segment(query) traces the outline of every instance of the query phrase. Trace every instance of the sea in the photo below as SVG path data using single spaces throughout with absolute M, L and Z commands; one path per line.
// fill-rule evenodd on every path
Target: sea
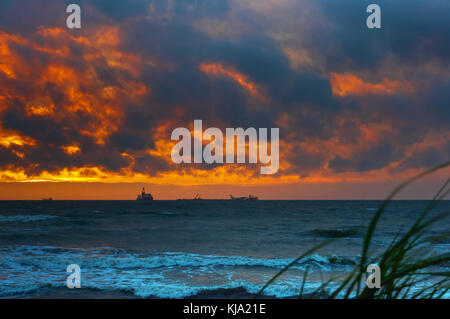
M 311 293 L 330 278 L 346 276 L 355 267 L 361 255 L 365 230 L 373 215 L 381 205 L 382 201 L 243 201 L 221 200 L 129 201 L 54 201 L 0 201 L 0 298 L 70 298 L 75 296 L 83 298 L 251 298 L 270 279 L 293 260 L 311 248 L 327 240 L 332 240 L 326 246 L 301 259 L 264 290 L 263 296 L 274 298 L 293 298 L 299 295 L 304 273 L 308 268 L 308 275 L 303 287 L 303 294 Z M 392 201 L 384 213 L 376 229 L 371 248 L 371 259 L 376 263 L 377 254 L 387 247 L 398 233 L 408 229 L 428 205 L 429 201 Z M 450 222 L 448 218 L 438 222 L 428 230 L 428 235 L 437 239 L 430 244 L 429 253 L 450 252 Z M 67 287 L 67 267 L 74 264 L 80 267 L 80 289 Z M 440 201 L 430 214 L 450 211 L 450 201 Z M 439 265 L 442 271 L 450 271 L 449 265 Z M 339 284 L 331 281 L 330 288 Z

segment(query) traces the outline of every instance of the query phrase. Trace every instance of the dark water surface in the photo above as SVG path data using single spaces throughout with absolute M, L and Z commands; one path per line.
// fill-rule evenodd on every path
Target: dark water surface
M 306 285 L 306 291 L 316 288 L 331 275 L 344 274 L 353 268 L 361 251 L 365 227 L 382 201 L 246 201 L 202 200 L 198 201 L 158 201 L 148 202 L 126 201 L 0 201 L 0 297 L 15 297 L 38 296 L 54 288 L 54 297 L 64 293 L 67 278 L 66 267 L 70 264 L 78 264 L 82 271 L 82 287 L 98 289 L 98 293 L 125 291 L 133 296 L 144 297 L 152 296 L 178 298 L 195 295 L 202 291 L 238 289 L 254 294 L 273 275 L 296 257 L 314 245 L 332 237 L 337 240 L 312 256 L 302 260 L 267 289 L 267 294 L 279 297 L 295 296 L 301 286 L 301 277 L 306 267 L 310 267 L 311 276 Z M 374 250 L 386 247 L 397 233 L 411 225 L 427 205 L 428 201 L 393 201 L 383 216 L 375 236 Z M 437 237 L 450 230 L 450 224 L 448 219 L 432 227 L 430 234 Z M 436 251 L 450 251 L 450 238 L 438 238 L 432 247 Z M 442 201 L 432 213 L 450 210 L 450 201 Z

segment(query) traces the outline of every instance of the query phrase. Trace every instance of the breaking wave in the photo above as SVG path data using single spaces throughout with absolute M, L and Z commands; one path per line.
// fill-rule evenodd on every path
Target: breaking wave
M 119 269 L 128 268 L 140 268 L 145 269 L 169 267 L 173 268 L 180 267 L 200 267 L 237 266 L 264 267 L 280 269 L 283 268 L 291 262 L 293 258 L 259 258 L 244 256 L 235 256 L 203 255 L 190 253 L 174 252 L 155 252 L 149 255 L 129 253 L 122 249 L 110 248 L 94 248 L 90 249 L 70 248 L 63 248 L 47 246 L 43 247 L 29 246 L 20 246 L 12 248 L 4 248 L 0 249 L 0 256 L 7 259 L 8 256 L 12 257 L 17 261 L 42 264 L 44 267 L 46 262 L 66 264 L 68 259 L 78 262 L 90 267 L 111 267 Z M 333 265 L 355 265 L 357 261 L 353 258 L 336 256 L 331 256 L 311 255 L 300 260 L 291 268 L 296 269 L 305 269 L 306 266 L 317 266 L 323 268 Z
M 148 255 L 133 253 L 114 248 L 95 248 L 91 249 L 27 246 L 0 248 L 0 297 L 32 294 L 41 289 L 64 288 L 67 276 L 66 269 L 69 264 L 79 264 L 83 276 L 82 287 L 103 290 L 117 290 L 130 292 L 140 297 L 181 298 L 219 289 L 242 289 L 251 294 L 255 294 L 270 277 L 270 273 L 274 274 L 292 261 L 292 259 L 257 258 L 245 256 L 224 256 L 171 252 L 154 252 Z M 298 271 L 310 267 L 319 267 L 323 272 L 356 263 L 353 259 L 334 256 L 326 257 L 318 255 L 313 255 L 299 261 L 293 268 Z M 298 292 L 298 274 L 294 277 L 287 276 L 267 290 L 267 296 L 288 297 Z M 315 284 L 311 283 L 311 290 Z

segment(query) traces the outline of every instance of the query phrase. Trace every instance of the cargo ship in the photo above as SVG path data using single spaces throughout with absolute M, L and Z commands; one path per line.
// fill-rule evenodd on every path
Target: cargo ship
M 143 186 L 141 194 L 138 195 L 136 200 L 140 201 L 145 200 L 143 201 L 147 201 L 151 200 L 150 201 L 154 199 L 152 195 L 149 193 L 145 193 L 145 189 Z
M 228 195 L 230 196 L 230 200 L 258 200 L 258 197 L 256 196 L 250 195 L 247 197 L 243 196 L 245 197 L 235 197 L 232 195 Z

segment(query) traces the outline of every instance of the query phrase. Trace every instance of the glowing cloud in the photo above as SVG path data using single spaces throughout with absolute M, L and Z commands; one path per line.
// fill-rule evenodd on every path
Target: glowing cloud
M 77 153 L 81 152 L 81 149 L 76 145 L 70 145 L 66 146 L 63 146 L 62 148 L 65 153 L 69 155 L 77 154 Z
M 229 67 L 227 67 L 220 63 L 217 62 L 213 63 L 202 63 L 199 67 L 202 72 L 212 75 L 217 76 L 224 76 L 229 78 L 233 80 L 250 93 L 250 95 L 257 97 L 263 97 L 259 90 L 259 86 L 247 78 L 249 77 L 244 74 L 239 72 Z
M 357 95 L 361 96 L 371 94 L 390 95 L 398 93 L 409 93 L 413 91 L 413 89 L 410 83 L 403 83 L 399 81 L 395 81 L 388 79 L 384 79 L 379 83 L 375 83 L 365 82 L 361 79 L 351 74 L 342 74 L 332 73 L 330 81 L 332 88 L 333 95 L 343 97 L 350 95 Z

